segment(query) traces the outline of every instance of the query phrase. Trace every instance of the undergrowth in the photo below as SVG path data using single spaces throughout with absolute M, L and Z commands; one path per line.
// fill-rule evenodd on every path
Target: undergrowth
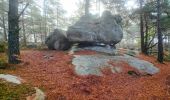
M 6 82 L 2 80 L 0 80 L 0 100 L 26 100 L 26 96 L 27 97 L 35 93 L 36 92 L 35 90 L 31 85 L 25 84 L 18 85 Z

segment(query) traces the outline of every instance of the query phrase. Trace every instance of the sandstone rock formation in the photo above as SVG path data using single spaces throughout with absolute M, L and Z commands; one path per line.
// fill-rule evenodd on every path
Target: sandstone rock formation
M 45 42 L 49 49 L 54 50 L 65 50 L 69 49 L 71 45 L 70 44 L 70 43 L 64 34 L 64 31 L 57 29 L 55 29 L 54 32 L 51 33 L 48 37 Z
M 78 22 L 74 23 L 76 24 L 72 26 L 67 30 L 67 37 L 69 40 L 69 41 L 77 43 L 87 43 L 85 42 L 92 43 L 102 43 L 110 45 L 114 45 L 118 43 L 122 40 L 123 36 L 123 31 L 121 26 L 121 22 L 122 20 L 120 16 L 116 15 L 115 16 L 110 13 L 112 12 L 106 11 L 105 11 L 101 17 L 102 18 L 97 19 L 93 16 L 92 15 L 84 16 L 81 17 Z

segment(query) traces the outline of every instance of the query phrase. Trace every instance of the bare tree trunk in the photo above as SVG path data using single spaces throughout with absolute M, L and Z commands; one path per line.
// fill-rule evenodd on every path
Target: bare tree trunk
M 44 8 L 43 6 L 44 12 L 44 38 L 48 37 L 47 36 L 47 11 L 46 0 L 44 0 L 44 5 L 43 3 Z
M 31 16 L 31 22 L 33 23 L 31 25 L 33 26 L 31 27 L 31 32 L 32 32 L 34 39 L 34 44 L 36 44 L 37 43 L 37 37 L 36 37 L 36 33 L 34 28 L 34 20 L 33 17 Z M 31 10 L 31 13 L 32 13 L 32 10 Z M 31 15 L 32 15 L 32 14 Z
M 59 8 L 57 6 L 57 27 L 58 29 L 59 21 Z
M 26 46 L 27 46 L 26 36 L 25 27 L 24 17 L 24 13 L 23 11 L 22 18 L 22 22 L 23 34 L 23 43 L 24 41 L 23 45 Z M 23 10 L 23 6 L 22 4 L 22 8 Z
M 7 34 L 6 29 L 5 16 L 5 12 L 3 10 L 2 17 L 2 22 L 3 26 L 4 38 L 6 42 L 7 40 Z M 4 0 L 2 0 L 3 6 L 2 4 L 3 7 L 1 8 L 4 8 L 4 3 L 5 5 Z
M 41 45 L 45 44 L 44 43 L 43 40 L 44 42 L 43 38 L 42 29 L 42 25 L 41 21 L 42 23 L 42 18 L 40 18 L 39 29 L 40 34 L 41 38 L 40 36 L 41 40 Z
M 147 56 L 148 54 L 148 30 L 149 32 L 148 27 L 149 29 L 148 23 L 147 14 L 144 14 L 145 24 L 145 43 L 144 46 L 145 44 L 144 50 L 144 52 Z
M 85 5 L 85 15 L 89 15 L 89 10 L 90 0 L 86 0 Z
M 143 54 L 145 50 L 144 49 L 144 33 L 143 28 L 144 30 L 143 25 L 143 14 L 141 10 L 140 15 L 140 27 L 141 41 L 141 50 Z M 142 9 L 143 1 L 144 0 L 139 0 L 140 2 L 140 9 Z
M 5 17 L 4 14 L 2 18 L 3 24 L 4 37 L 5 41 L 7 41 L 7 37 L 6 26 L 5 21 Z
M 170 51 L 170 34 L 168 34 L 168 51 Z
M 157 26 L 158 40 L 158 61 L 161 63 L 163 63 L 163 42 L 161 30 L 160 25 L 160 18 L 161 14 L 160 7 L 160 0 L 157 0 Z
M 37 42 L 36 31 L 35 33 L 34 26 L 34 22 L 32 18 L 32 33 L 34 36 L 34 41 L 35 45 Z
M 8 56 L 9 58 L 8 57 L 8 62 L 12 64 L 17 64 L 19 63 L 18 56 L 20 54 L 19 43 L 19 25 L 18 10 L 18 0 L 9 0 L 9 6 L 8 21 L 9 32 L 8 30 L 9 34 L 8 35 Z

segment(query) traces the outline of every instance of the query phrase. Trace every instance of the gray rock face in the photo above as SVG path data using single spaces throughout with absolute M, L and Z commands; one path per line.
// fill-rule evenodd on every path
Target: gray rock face
M 57 29 L 55 29 L 53 33 L 47 37 L 46 41 L 45 42 L 49 49 L 54 50 L 66 50 L 70 48 L 71 44 L 70 43 L 64 34 L 65 33 L 61 30 Z
M 114 66 L 108 62 L 113 61 L 115 64 L 118 63 L 126 62 L 132 67 L 136 69 L 140 72 L 143 73 L 143 72 L 146 73 L 153 75 L 158 73 L 160 71 L 159 68 L 158 68 L 151 63 L 147 61 L 141 60 L 137 58 L 126 55 L 122 56 L 113 56 L 103 55 L 97 54 L 99 55 L 75 55 L 73 60 L 72 63 L 75 67 L 75 72 L 79 75 L 93 75 L 102 76 L 102 74 L 101 69 L 106 68 L 106 67 L 111 69 L 110 70 L 114 73 L 116 72 L 120 73 L 124 66 L 120 65 L 121 64 L 115 65 Z
M 67 38 L 72 42 L 79 42 L 77 43 L 85 42 L 98 43 L 102 43 L 112 45 L 114 45 L 118 43 L 122 40 L 123 36 L 123 33 L 122 28 L 120 24 L 121 24 L 121 17 L 117 15 L 113 16 L 109 11 L 105 11 L 101 17 L 102 18 L 97 19 L 93 16 L 92 15 L 86 16 L 82 16 L 76 24 L 70 27 L 69 28 L 67 31 Z

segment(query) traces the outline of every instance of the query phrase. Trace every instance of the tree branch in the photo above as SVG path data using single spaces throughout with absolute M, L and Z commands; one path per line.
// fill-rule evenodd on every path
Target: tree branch
M 149 49 L 157 45 L 158 43 L 159 42 L 156 43 L 149 47 L 146 48 Z
M 157 45 L 158 43 L 159 42 L 156 43 L 149 47 L 148 45 L 147 49 L 149 49 Z M 164 36 L 163 41 L 165 38 Z
M 18 16 L 18 20 L 20 17 L 24 12 L 29 5 L 29 3 L 27 3 L 24 8 Z
M 151 41 L 149 42 L 148 47 L 150 46 L 155 37 L 156 33 L 155 33 Z
M 2 17 L 0 17 L 0 20 L 3 21 Z

